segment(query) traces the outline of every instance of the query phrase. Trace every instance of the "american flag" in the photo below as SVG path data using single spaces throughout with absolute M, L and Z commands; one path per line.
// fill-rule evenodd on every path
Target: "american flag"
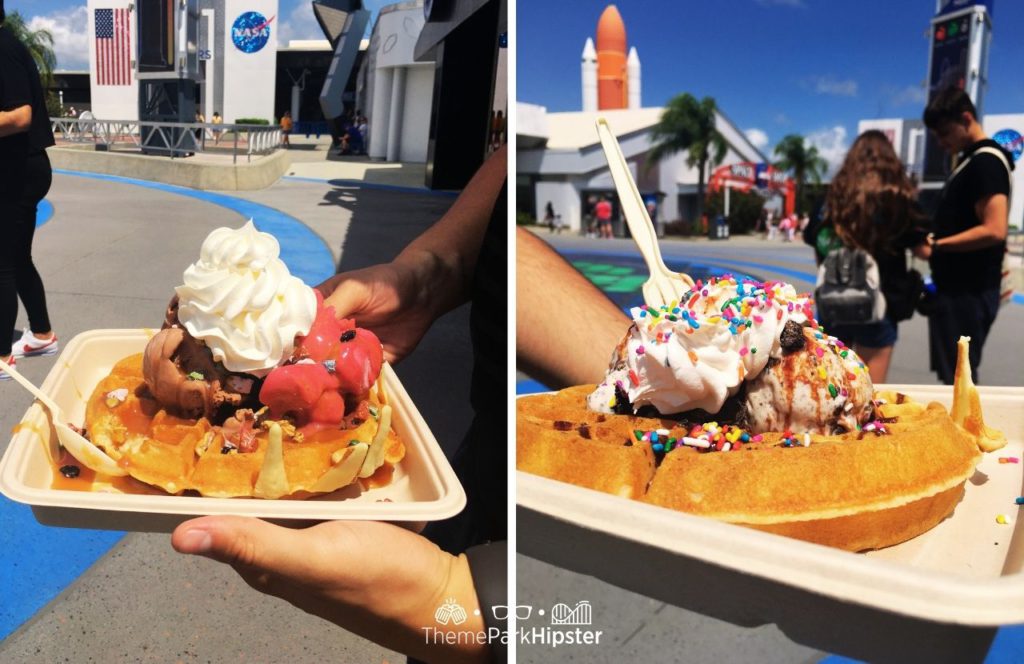
M 95 40 L 97 68 L 97 85 L 120 86 L 131 85 L 129 10 L 125 8 L 121 9 L 107 9 L 95 9 Z

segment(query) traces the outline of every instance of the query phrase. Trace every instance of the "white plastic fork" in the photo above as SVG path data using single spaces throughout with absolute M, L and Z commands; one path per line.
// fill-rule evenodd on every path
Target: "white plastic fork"
M 6 373 L 24 388 L 36 397 L 50 412 L 51 421 L 61 445 L 85 466 L 96 472 L 110 476 L 126 476 L 128 472 L 103 451 L 70 427 L 62 410 L 53 400 L 17 371 L 5 362 L 0 359 L 0 370 Z
M 597 130 L 620 202 L 620 208 L 634 240 L 648 268 L 650 276 L 642 288 L 645 302 L 652 307 L 660 307 L 679 300 L 694 284 L 692 278 L 683 273 L 671 272 L 663 262 L 655 229 L 623 155 L 619 144 L 605 118 L 601 117 L 596 122 Z

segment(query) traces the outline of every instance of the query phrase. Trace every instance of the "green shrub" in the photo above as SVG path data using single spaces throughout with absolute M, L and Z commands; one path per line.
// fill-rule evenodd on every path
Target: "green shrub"
M 61 106 L 58 94 L 52 91 L 48 91 L 46 94 L 45 103 L 49 117 L 61 117 L 64 115 L 64 111 Z
M 669 222 L 665 222 L 664 227 L 664 232 L 666 236 L 676 236 L 689 237 L 700 233 L 700 229 L 696 228 L 694 222 L 683 220 L 677 220 Z
M 752 232 L 762 211 L 765 201 L 763 197 L 755 192 L 741 192 L 733 189 L 730 193 L 730 207 L 728 221 L 731 234 L 746 234 Z M 714 223 L 715 218 L 724 211 L 724 189 L 709 195 L 705 209 L 710 224 Z
M 268 126 L 272 123 L 267 119 L 255 118 L 240 118 L 235 121 L 235 124 L 242 124 L 259 125 Z
M 536 220 L 533 216 L 526 212 L 517 212 L 516 219 L 516 224 L 522 226 L 528 225 L 532 225 L 536 224 Z

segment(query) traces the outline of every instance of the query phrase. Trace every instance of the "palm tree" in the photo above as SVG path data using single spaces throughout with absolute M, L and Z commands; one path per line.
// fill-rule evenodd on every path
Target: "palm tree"
M 721 163 L 726 155 L 728 145 L 724 137 L 716 128 L 717 113 L 715 100 L 708 96 L 699 101 L 689 93 L 683 93 L 670 100 L 661 116 L 659 123 L 652 128 L 651 135 L 652 146 L 647 161 L 648 166 L 681 151 L 688 151 L 687 164 L 698 169 L 698 188 L 696 220 L 698 224 L 703 214 L 705 184 L 708 170 Z
M 808 177 L 812 179 L 815 184 L 820 184 L 822 178 L 828 167 L 827 161 L 821 157 L 816 147 L 812 145 L 808 145 L 804 137 L 796 134 L 789 134 L 782 138 L 775 147 L 774 153 L 779 159 L 775 165 L 779 169 L 791 171 L 796 182 L 796 199 L 800 207 L 803 203 L 803 187 Z
M 51 88 L 53 80 L 53 72 L 56 67 L 57 60 L 53 49 L 54 41 L 52 33 L 46 29 L 31 30 L 26 24 L 19 12 L 15 11 L 7 15 L 4 25 L 10 31 L 26 46 L 36 63 L 44 89 Z

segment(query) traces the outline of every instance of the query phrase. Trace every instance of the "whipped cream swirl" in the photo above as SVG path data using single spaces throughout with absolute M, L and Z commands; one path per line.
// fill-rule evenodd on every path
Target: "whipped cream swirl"
M 265 375 L 294 350 L 296 336 L 308 333 L 316 314 L 317 302 L 314 290 L 291 274 L 279 255 L 281 246 L 272 235 L 258 231 L 250 220 L 241 229 L 219 228 L 211 232 L 202 245 L 199 260 L 184 271 L 184 284 L 175 289 L 179 299 L 178 319 L 190 334 L 205 343 L 217 361 L 233 372 Z
M 700 282 L 677 303 L 657 309 L 645 306 L 632 309 L 633 326 L 613 355 L 609 374 L 599 388 L 587 398 L 591 410 L 610 412 L 615 407 L 615 385 L 626 392 L 635 409 L 649 404 L 665 415 L 699 408 L 713 414 L 718 413 L 727 398 L 737 393 L 744 380 L 759 375 L 772 357 L 780 357 L 780 334 L 789 320 L 801 324 L 813 320 L 812 301 L 807 296 L 798 296 L 792 285 L 781 282 L 738 281 L 728 278 L 710 280 L 706 285 Z

